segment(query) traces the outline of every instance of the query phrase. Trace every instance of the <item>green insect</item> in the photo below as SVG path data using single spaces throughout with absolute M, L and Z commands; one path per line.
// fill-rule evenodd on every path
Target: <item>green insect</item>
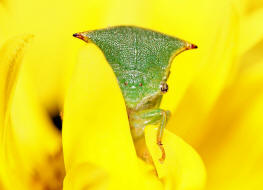
M 197 46 L 174 37 L 150 30 L 132 26 L 117 26 L 104 29 L 82 32 L 72 35 L 87 42 L 91 42 L 97 45 L 104 54 L 108 62 L 112 68 L 116 76 L 125 101 L 131 132 L 134 142 L 140 139 L 144 138 L 144 127 L 151 124 L 158 125 L 157 143 L 162 152 L 161 162 L 165 160 L 165 151 L 162 142 L 162 138 L 164 129 L 170 116 L 170 111 L 160 109 L 160 105 L 162 97 L 168 90 L 168 86 L 166 82 L 169 76 L 171 64 L 174 57 L 185 50 L 197 48 Z M 149 160 L 145 152 L 141 154 L 137 150 L 137 154 L 145 160 Z

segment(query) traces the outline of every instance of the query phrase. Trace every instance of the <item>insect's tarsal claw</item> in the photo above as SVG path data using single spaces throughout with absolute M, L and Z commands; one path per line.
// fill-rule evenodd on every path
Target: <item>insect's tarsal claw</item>
M 165 150 L 162 143 L 160 142 L 157 143 L 161 151 L 162 155 L 162 156 L 159 160 L 160 163 L 163 164 L 165 160 L 166 157 Z

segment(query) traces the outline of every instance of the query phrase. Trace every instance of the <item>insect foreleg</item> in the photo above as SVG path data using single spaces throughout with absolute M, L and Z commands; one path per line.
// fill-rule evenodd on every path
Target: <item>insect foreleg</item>
M 162 140 L 164 130 L 168 120 L 170 116 L 170 111 L 168 111 L 160 109 L 148 109 L 150 110 L 145 110 L 138 113 L 134 114 L 132 118 L 133 120 L 133 124 L 137 125 L 136 127 L 144 128 L 146 125 L 153 124 L 158 125 L 158 130 L 157 134 L 156 141 L 162 152 L 162 157 L 160 158 L 160 162 L 164 161 L 165 159 L 165 151 L 163 147 Z

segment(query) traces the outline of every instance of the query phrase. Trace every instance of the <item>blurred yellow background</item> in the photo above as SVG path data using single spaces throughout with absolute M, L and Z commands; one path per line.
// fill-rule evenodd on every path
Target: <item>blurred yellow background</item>
M 1 133 L 0 189 L 44 189 L 62 189 L 63 179 L 66 174 L 63 189 L 166 189 L 193 190 L 197 189 L 218 190 L 254 190 L 263 189 L 263 19 L 263 0 L 230 0 L 224 1 L 198 0 L 135 0 L 131 1 L 121 0 L 47 0 L 43 1 L 23 0 L 0 0 L 0 49 Z M 72 33 L 116 25 L 134 25 L 148 28 L 186 40 L 198 45 L 198 50 L 185 52 L 174 59 L 168 84 L 169 92 L 163 97 L 162 108 L 172 111 L 172 117 L 168 124 L 166 134 L 167 149 L 173 159 L 168 160 L 165 166 L 150 166 L 137 160 L 129 131 L 128 121 L 122 96 L 113 73 L 99 49 L 91 44 L 86 44 L 72 37 Z M 154 132 L 149 129 L 147 139 L 153 139 Z M 62 132 L 59 117 L 64 112 Z M 148 144 L 155 156 L 153 145 Z

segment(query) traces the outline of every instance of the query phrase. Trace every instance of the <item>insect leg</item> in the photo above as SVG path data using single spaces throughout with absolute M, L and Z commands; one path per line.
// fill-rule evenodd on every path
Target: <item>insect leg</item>
M 158 126 L 157 139 L 157 143 L 162 152 L 162 157 L 158 160 L 161 162 L 163 162 L 165 159 L 165 151 L 162 143 L 163 133 L 169 117 L 170 115 L 170 111 L 161 110 L 161 115 L 162 115 L 159 127 Z
M 163 162 L 165 159 L 165 151 L 162 142 L 163 133 L 168 120 L 170 116 L 170 111 L 166 111 L 161 109 L 152 109 L 148 110 L 145 110 L 136 114 L 136 116 L 134 116 L 134 119 L 138 121 L 139 119 L 141 124 L 141 125 L 145 126 L 151 124 L 155 124 L 160 126 L 158 126 L 157 139 L 157 144 L 160 148 L 162 152 L 162 157 L 160 158 L 160 162 Z

